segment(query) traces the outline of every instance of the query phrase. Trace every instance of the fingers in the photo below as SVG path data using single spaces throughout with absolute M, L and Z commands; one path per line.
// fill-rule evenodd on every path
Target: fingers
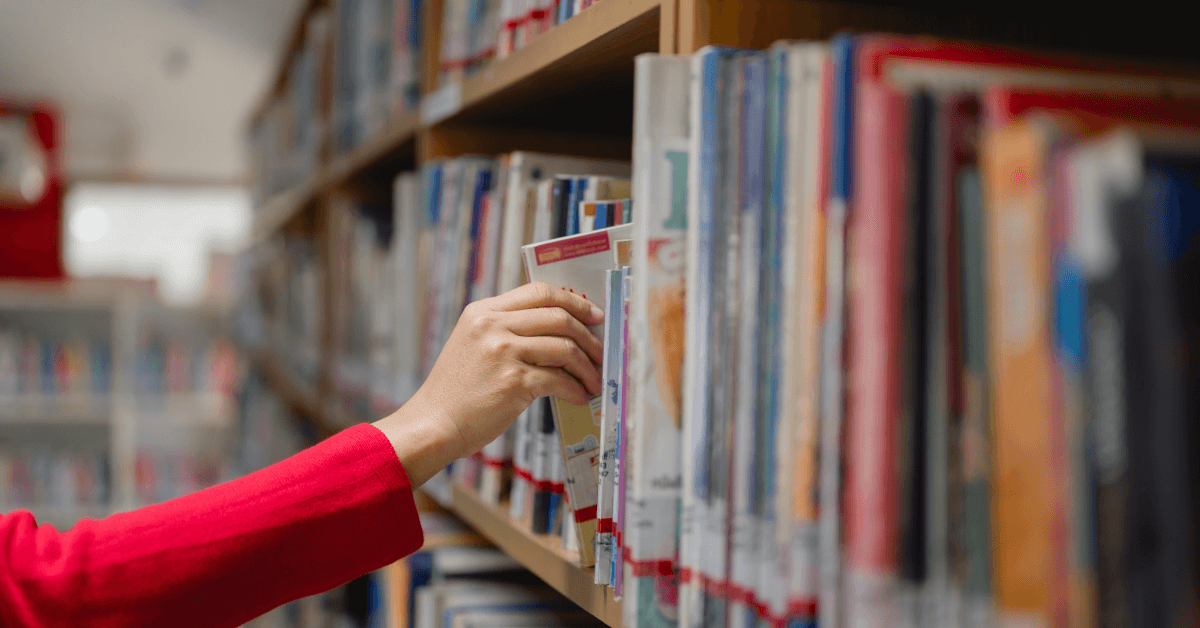
M 524 285 L 516 289 L 496 297 L 491 307 L 496 310 L 510 311 L 550 307 L 562 308 L 589 327 L 603 322 L 604 315 L 601 309 L 584 298 L 563 289 L 553 287 L 543 281 Z
M 526 337 L 553 336 L 569 338 L 585 352 L 592 362 L 600 365 L 603 355 L 603 343 L 581 322 L 565 310 L 557 307 L 543 307 L 505 315 L 504 325 L 514 334 Z
M 555 367 L 564 369 L 582 384 L 590 395 L 600 394 L 603 389 L 599 373 L 595 365 L 573 340 L 559 336 L 539 336 L 522 339 L 518 349 L 518 359 L 530 365 L 542 367 Z
M 528 366 L 525 374 L 526 384 L 536 397 L 551 396 L 558 397 L 576 405 L 588 405 L 590 398 L 588 392 L 578 380 L 559 368 L 538 366 Z

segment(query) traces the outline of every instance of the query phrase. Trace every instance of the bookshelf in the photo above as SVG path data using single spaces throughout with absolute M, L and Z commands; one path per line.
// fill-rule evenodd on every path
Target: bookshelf
M 351 150 L 336 156 L 326 139 L 320 150 L 321 160 L 313 175 L 262 202 L 254 221 L 258 241 L 301 230 L 325 244 L 321 263 L 328 277 L 332 276 L 335 239 L 328 232 L 342 197 L 387 198 L 395 175 L 436 159 L 472 154 L 487 155 L 524 150 L 598 158 L 630 159 L 632 134 L 633 60 L 640 53 L 689 54 L 709 44 L 763 48 L 780 39 L 825 39 L 842 30 L 917 33 L 1142 60 L 1195 70 L 1200 57 L 1184 43 L 1187 39 L 1175 26 L 1178 37 L 1122 25 L 1119 19 L 1074 16 L 1069 10 L 1041 10 L 1035 23 L 1010 14 L 998 15 L 983 7 L 947 11 L 931 3 L 832 2 L 801 0 L 601 0 L 532 40 L 529 44 L 462 80 L 436 84 L 441 27 L 441 2 L 434 0 L 423 5 L 421 106 L 399 116 Z M 507 507 L 487 504 L 472 490 L 454 484 L 447 509 L 575 603 L 610 626 L 621 626 L 621 606 L 607 587 L 593 585 L 593 573 L 554 538 L 533 534 L 508 518 Z M 316 385 L 304 384 L 289 373 L 282 357 L 260 350 L 251 357 L 281 397 L 328 435 L 366 417 L 354 417 L 342 407 L 335 390 L 336 368 L 331 328 L 338 320 L 332 299 L 323 299 L 320 370 Z M 336 9 L 336 0 L 307 1 L 278 64 L 278 74 L 252 119 L 262 116 L 268 102 L 286 93 L 288 61 L 302 46 L 305 16 L 321 7 Z M 329 116 L 328 92 L 322 102 Z

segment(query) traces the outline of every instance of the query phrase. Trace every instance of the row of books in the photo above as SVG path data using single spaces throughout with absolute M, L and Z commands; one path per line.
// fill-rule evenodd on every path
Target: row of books
M 337 41 L 333 111 L 334 119 L 334 151 L 340 153 L 350 149 L 376 134 L 397 117 L 416 110 L 420 98 L 421 64 L 421 0 L 348 0 L 337 5 Z
M 553 477 L 531 470 L 565 464 L 567 522 L 575 521 L 583 564 L 598 560 L 597 579 L 620 589 L 628 625 L 716 626 L 813 622 L 828 625 L 987 625 L 1024 617 L 1035 624 L 1175 625 L 1196 593 L 1196 435 L 1191 390 L 1196 368 L 1186 347 L 1197 320 L 1190 296 L 1200 197 L 1200 80 L 1109 63 L 931 39 L 864 34 L 822 42 L 782 42 L 766 51 L 707 48 L 689 57 L 642 56 L 636 63 L 632 224 L 571 234 L 571 214 L 539 201 L 515 162 L 498 170 L 475 158 L 435 164 L 423 172 L 424 213 L 398 211 L 395 219 L 427 222 L 393 235 L 421 234 L 410 264 L 425 281 L 413 303 L 422 306 L 420 363 L 425 373 L 466 301 L 519 285 L 522 260 L 528 277 L 586 294 L 607 310 L 603 397 L 587 409 L 552 400 L 535 402 L 506 437 L 451 473 L 497 503 L 502 497 L 506 451 L 512 451 L 513 517 L 541 533 L 555 509 Z M 497 216 L 499 245 L 489 239 L 493 189 L 521 189 Z M 500 279 L 491 290 L 486 269 L 497 253 Z M 484 174 L 508 171 L 494 186 Z
M 43 333 L 15 325 L 0 325 L 0 404 L 18 397 L 49 397 L 59 395 L 85 396 L 106 395 L 111 391 L 113 375 L 111 345 L 108 338 L 90 337 L 75 333 L 53 334 Z
M 625 221 L 632 212 L 627 164 L 518 152 L 495 159 L 468 157 L 429 163 L 418 173 L 405 173 L 396 178 L 391 204 L 345 199 L 335 216 L 333 301 L 342 307 L 335 332 L 337 385 L 345 403 L 362 419 L 391 411 L 407 400 L 433 364 L 466 303 L 515 288 L 522 282 L 519 248 L 538 233 L 551 234 Z
M 231 397 L 237 383 L 238 359 L 233 345 L 222 337 L 197 338 L 148 330 L 136 348 L 132 389 L 136 396 L 152 400 L 166 395 L 184 393 L 216 393 Z
M 260 117 L 252 122 L 247 135 L 252 180 L 256 182 L 252 194 L 253 203 L 258 207 L 273 195 L 298 184 L 315 173 L 320 162 L 327 125 L 327 99 L 322 95 L 329 93 L 332 82 L 329 75 L 331 50 L 331 35 L 327 9 L 318 9 L 307 19 L 302 37 L 304 43 L 289 62 L 286 88 L 270 102 Z
M 439 86 L 461 80 L 483 68 L 495 58 L 502 59 L 526 46 L 538 36 L 589 7 L 599 0 L 448 0 L 443 6 L 441 40 L 439 54 L 440 67 Z
M 302 43 L 288 62 L 286 85 L 249 129 L 252 179 L 257 182 L 253 195 L 256 207 L 272 196 L 299 184 L 315 174 L 327 144 L 337 153 L 346 152 L 381 131 L 387 124 L 417 109 L 420 95 L 421 0 L 348 0 L 336 3 L 336 9 L 317 7 L 307 18 L 301 36 Z
M 626 367 L 618 491 L 624 490 L 625 624 L 705 626 L 814 621 L 822 625 L 988 625 L 1022 620 L 1032 625 L 1175 625 L 1186 621 L 1196 585 L 1195 515 L 1189 503 L 1197 485 L 1195 410 L 1187 393 L 1197 366 L 1178 353 L 1197 325 L 1188 278 L 1200 222 L 1200 80 L 1113 64 L 930 39 L 867 34 L 811 43 L 783 42 L 766 51 L 705 48 L 689 59 L 648 56 L 636 60 L 634 196 L 650 210 L 635 217 Z M 667 319 L 658 298 L 679 286 L 655 239 L 684 238 L 686 320 L 681 351 L 654 329 Z M 666 233 L 676 195 L 686 196 L 686 228 Z M 679 164 L 686 159 L 686 194 L 679 192 Z
M 288 235 L 267 241 L 240 254 L 236 285 L 236 303 L 230 323 L 230 336 L 237 345 L 252 351 L 269 351 L 273 355 L 280 356 L 291 375 L 299 381 L 315 386 L 319 371 L 320 324 L 323 311 L 319 290 L 322 272 L 317 247 L 309 237 Z
M 108 506 L 110 498 L 110 463 L 106 452 L 81 450 L 77 448 L 58 448 L 47 445 L 29 444 L 18 446 L 10 442 L 0 447 L 0 502 L 5 509 L 35 506 L 51 506 L 67 511 L 80 506 Z
M 134 487 L 138 507 L 162 502 L 189 494 L 218 484 L 233 478 L 229 457 L 223 456 L 201 455 L 185 452 L 143 447 L 134 456 Z

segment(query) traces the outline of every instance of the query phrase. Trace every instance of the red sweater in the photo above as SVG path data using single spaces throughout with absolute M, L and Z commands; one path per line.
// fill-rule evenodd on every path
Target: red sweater
M 83 520 L 63 534 L 48 525 L 38 526 L 29 512 L 19 511 L 0 516 L 0 626 L 200 626 L 211 627 L 236 626 L 288 601 L 330 589 L 415 551 L 424 543 L 410 482 L 389 441 L 377 428 L 363 424 L 347 430 L 276 465 L 230 482 L 161 504 L 99 520 Z

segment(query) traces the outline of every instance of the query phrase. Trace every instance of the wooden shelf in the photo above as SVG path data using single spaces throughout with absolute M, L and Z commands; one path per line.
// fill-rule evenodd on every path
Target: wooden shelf
M 335 158 L 330 165 L 323 186 L 330 187 L 342 185 L 375 166 L 392 158 L 397 161 L 406 161 L 405 155 L 398 155 L 406 145 L 414 146 L 419 128 L 419 118 L 417 112 L 412 112 L 394 121 L 376 136 L 347 153 Z
M 630 87 L 633 79 L 633 59 L 637 54 L 658 51 L 660 44 L 660 0 L 602 0 L 535 38 L 530 44 L 505 58 L 491 63 L 483 70 L 463 81 L 460 115 L 485 109 L 492 110 L 516 104 L 534 102 L 552 94 L 556 95 L 569 94 L 616 69 L 626 74 Z M 544 116 L 555 112 L 541 111 L 534 113 Z M 588 90 L 590 98 L 597 94 Z
M 252 236 L 255 241 L 262 241 L 276 233 L 296 215 L 313 201 L 326 186 L 325 169 L 321 167 L 307 179 L 294 187 L 276 194 L 254 212 L 252 228 Z
M 0 400 L 0 424 L 77 426 L 82 425 L 109 425 L 112 413 L 111 398 L 107 395 L 21 395 Z
M 285 403 L 306 416 L 316 425 L 322 438 L 337 433 L 341 428 L 334 423 L 322 409 L 318 396 L 313 389 L 296 381 L 286 367 L 283 360 L 267 351 L 259 350 L 251 353 L 251 362 L 258 368 L 265 378 L 267 384 Z
M 452 501 L 448 506 L 452 512 L 503 551 L 511 556 L 549 585 L 586 611 L 611 626 L 621 626 L 621 603 L 613 598 L 612 591 L 609 587 L 594 584 L 594 569 L 579 566 L 577 553 L 563 548 L 557 537 L 550 535 L 536 535 L 509 519 L 507 504 L 493 506 L 486 503 L 472 490 L 455 483 L 452 489 Z

